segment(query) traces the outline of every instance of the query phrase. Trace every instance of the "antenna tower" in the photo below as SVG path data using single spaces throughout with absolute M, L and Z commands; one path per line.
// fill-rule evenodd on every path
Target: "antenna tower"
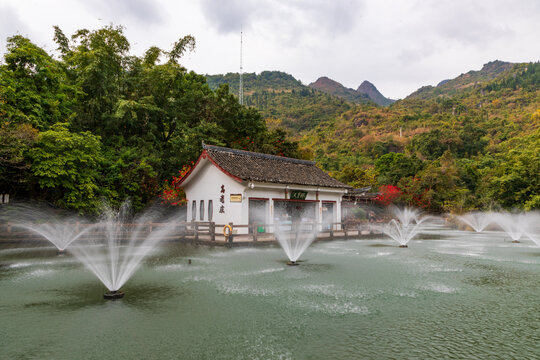
M 241 26 L 240 50 L 240 64 L 239 83 L 239 102 L 242 106 L 244 104 L 243 99 L 243 75 L 242 56 L 243 30 Z

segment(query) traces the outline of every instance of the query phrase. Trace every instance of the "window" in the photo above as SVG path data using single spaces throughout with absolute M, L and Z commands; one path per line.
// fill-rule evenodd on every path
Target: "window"
M 213 217 L 213 200 L 209 200 L 208 203 L 208 220 L 209 222 L 212 221 Z
M 192 202 L 192 221 L 195 221 L 196 219 L 196 202 L 194 199 Z
M 200 203 L 200 221 L 203 221 L 204 219 L 204 200 L 201 200 Z

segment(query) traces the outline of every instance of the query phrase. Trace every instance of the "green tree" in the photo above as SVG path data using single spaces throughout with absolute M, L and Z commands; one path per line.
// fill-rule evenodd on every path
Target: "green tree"
M 359 188 L 376 185 L 376 174 L 375 169 L 371 166 L 368 167 L 364 166 L 355 166 L 347 164 L 338 172 L 332 173 L 331 175 L 336 177 L 337 179 L 354 187 L 355 188 Z
M 525 205 L 528 209 L 536 208 L 538 202 L 537 198 L 540 193 L 540 129 L 533 134 L 510 142 L 502 147 L 509 149 L 499 156 L 501 161 L 491 170 L 487 174 L 489 181 L 487 185 L 488 189 L 488 194 L 502 206 L 506 208 L 518 207 L 522 209 Z
M 454 151 L 459 141 L 453 134 L 453 132 L 439 129 L 434 129 L 427 132 L 415 136 L 408 145 L 407 149 L 412 152 L 421 154 L 422 157 L 429 160 L 434 160 L 442 156 L 445 151 L 448 150 Z
M 82 91 L 77 100 L 77 116 L 73 122 L 81 130 L 91 130 L 103 136 L 101 129 L 109 127 L 115 105 L 121 96 L 123 90 L 126 86 L 126 73 L 130 64 L 128 53 L 130 45 L 123 33 L 123 28 L 110 25 L 94 31 L 90 31 L 85 29 L 79 30 L 73 35 L 70 42 L 58 27 L 55 27 L 55 39 L 71 81 Z
M 414 156 L 413 157 L 409 157 L 402 153 L 395 153 L 391 152 L 380 157 L 375 161 L 375 169 L 378 174 L 377 180 L 379 184 L 397 185 L 401 178 L 413 176 L 422 168 L 422 162 Z
M 63 207 L 79 210 L 90 210 L 97 204 L 96 193 L 98 188 L 96 179 L 98 175 L 98 168 L 101 160 L 100 147 L 100 138 L 88 132 L 78 133 L 70 133 L 65 123 L 56 123 L 51 129 L 39 134 L 35 147 L 28 152 L 32 163 L 31 169 L 42 192 L 41 197 Z
M 2 144 L 0 147 L 0 183 L 2 187 L 2 191 L 6 191 L 13 195 L 26 194 L 28 181 L 31 177 L 30 168 L 30 163 L 26 157 L 28 150 L 32 148 L 39 132 L 29 124 L 11 124 L 7 122 L 0 123 L 0 137 Z
M 0 66 L 0 113 L 4 121 L 15 123 L 26 123 L 41 130 L 48 129 L 53 123 L 67 121 L 73 114 L 73 98 L 71 94 L 76 93 L 76 88 L 69 86 L 64 72 L 60 63 L 47 54 L 44 50 L 38 47 L 28 39 L 19 35 L 7 39 L 7 51 L 4 57 L 5 64 Z
M 487 139 L 484 137 L 487 135 L 487 131 L 479 126 L 478 124 L 473 123 L 471 119 L 466 119 L 463 123 L 463 127 L 459 133 L 460 143 L 458 154 L 461 157 L 471 157 L 483 152 L 488 143 Z
M 438 159 L 431 162 L 418 174 L 423 188 L 428 190 L 426 197 L 430 199 L 430 210 L 438 212 L 462 212 L 465 206 L 467 199 L 470 194 L 469 190 L 463 186 L 459 174 L 459 169 L 455 159 L 451 152 L 448 150 Z

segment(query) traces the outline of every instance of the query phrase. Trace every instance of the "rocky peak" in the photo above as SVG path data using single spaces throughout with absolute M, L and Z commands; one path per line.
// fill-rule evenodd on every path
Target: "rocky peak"
M 378 104 L 382 106 L 386 106 L 394 102 L 394 100 L 384 97 L 372 83 L 366 80 L 367 81 L 363 81 L 356 91 L 361 94 L 365 94 L 373 101 Z
M 344 86 L 338 82 L 331 79 L 325 76 L 319 78 L 314 82 L 310 84 L 309 83 L 309 87 L 320 90 L 325 91 L 332 91 L 344 89 Z

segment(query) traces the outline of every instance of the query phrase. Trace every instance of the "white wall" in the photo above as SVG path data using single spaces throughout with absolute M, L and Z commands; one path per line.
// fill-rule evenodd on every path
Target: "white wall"
M 184 188 L 188 202 L 187 211 L 187 220 L 191 222 L 192 216 L 192 201 L 196 200 L 196 221 L 204 221 L 208 221 L 208 200 L 213 200 L 213 221 L 219 224 L 226 224 L 230 222 L 238 224 L 242 224 L 242 203 L 230 203 L 230 194 L 242 194 L 245 186 L 228 176 L 206 159 L 202 159 L 196 167 L 201 167 L 194 176 Z M 203 220 L 199 218 L 200 206 L 200 200 L 204 200 L 205 204 L 205 212 Z M 222 204 L 224 207 L 224 213 L 218 213 Z M 225 188 L 225 193 L 221 194 L 221 187 L 223 184 Z M 219 202 L 221 195 L 224 195 L 224 203 Z

